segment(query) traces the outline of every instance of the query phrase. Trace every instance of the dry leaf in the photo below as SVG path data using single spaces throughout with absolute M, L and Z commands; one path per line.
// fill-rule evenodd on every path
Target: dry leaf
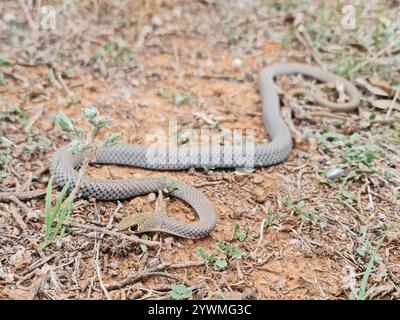
M 39 291 L 41 287 L 43 282 L 50 270 L 50 266 L 46 264 L 40 269 L 36 270 L 36 276 L 34 280 L 33 280 L 28 293 L 26 294 L 25 299 L 28 300 L 33 300 Z
M 397 90 L 393 87 L 387 82 L 381 78 L 380 78 L 378 74 L 375 73 L 369 80 L 369 81 L 372 85 L 381 89 L 391 96 L 392 97 L 395 95 L 396 91 Z
M 363 78 L 357 78 L 356 81 L 359 84 L 369 91 L 371 93 L 378 96 L 384 96 L 389 97 L 389 95 L 387 92 L 380 88 L 372 85 L 365 79 Z
M 14 300 L 26 300 L 26 297 L 28 292 L 27 290 L 19 289 L 11 289 L 5 288 L 3 292 L 7 298 Z
M 14 281 L 14 276 L 16 275 L 12 274 L 9 274 L 5 273 L 1 268 L 0 270 L 0 280 L 3 280 L 7 282 L 11 282 Z
M 9 265 L 13 266 L 17 269 L 20 269 L 31 262 L 32 259 L 29 253 L 26 252 L 25 248 L 20 248 L 15 254 L 10 257 L 9 261 Z
M 379 109 L 383 110 L 387 110 L 390 106 L 392 102 L 392 100 L 384 99 L 378 99 L 380 100 L 375 100 L 371 101 L 372 106 Z M 400 103 L 395 102 L 392 109 L 400 111 Z

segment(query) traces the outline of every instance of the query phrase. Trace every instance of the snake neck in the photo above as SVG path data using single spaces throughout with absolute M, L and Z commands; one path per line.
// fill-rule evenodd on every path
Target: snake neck
M 155 218 L 155 223 L 154 227 L 150 227 L 148 231 L 163 232 L 171 234 L 177 236 L 185 238 L 194 239 L 199 239 L 204 237 L 209 234 L 211 230 L 215 227 L 216 219 L 211 220 L 206 223 L 200 221 L 195 223 L 189 224 L 185 224 L 173 218 L 168 217 L 164 215 L 161 215 Z

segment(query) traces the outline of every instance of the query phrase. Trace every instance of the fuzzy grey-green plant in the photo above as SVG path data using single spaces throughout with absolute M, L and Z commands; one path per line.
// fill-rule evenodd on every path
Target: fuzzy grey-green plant
M 119 132 L 115 134 L 110 134 L 105 138 L 101 140 L 94 140 L 101 130 L 111 123 L 110 119 L 101 116 L 97 109 L 91 107 L 82 110 L 82 114 L 91 126 L 90 131 L 86 131 L 77 127 L 76 122 L 64 113 L 59 114 L 51 117 L 54 122 L 65 132 L 75 139 L 71 143 L 69 147 L 72 153 L 84 153 L 84 159 L 78 174 L 78 178 L 74 187 L 67 198 L 66 195 L 69 188 L 68 184 L 63 188 L 56 200 L 54 206 L 52 204 L 52 179 L 49 180 L 46 192 L 45 211 L 45 239 L 42 247 L 46 247 L 52 244 L 58 236 L 62 237 L 66 231 L 63 225 L 64 221 L 71 215 L 72 211 L 73 202 L 79 190 L 85 172 L 98 147 L 110 146 L 117 142 L 122 136 L 124 132 Z M 55 228 L 53 225 L 57 218 L 57 222 Z

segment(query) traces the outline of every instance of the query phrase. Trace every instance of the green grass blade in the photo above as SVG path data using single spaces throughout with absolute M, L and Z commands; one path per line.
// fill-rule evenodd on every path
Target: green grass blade
M 57 198 L 56 203 L 49 219 L 50 227 L 53 225 L 54 220 L 57 216 L 59 213 L 60 208 L 65 198 L 66 193 L 68 189 L 68 185 L 65 185 Z
M 69 197 L 66 201 L 65 206 L 62 211 L 60 215 L 56 226 L 52 236 L 52 240 L 56 239 L 55 238 L 58 234 L 59 233 L 66 216 L 69 215 L 69 214 L 72 209 L 72 199 L 70 198 Z
M 68 190 L 68 185 L 65 185 L 57 198 L 53 211 L 53 216 L 56 216 L 56 215 L 59 211 L 63 201 L 64 201 L 66 194 Z M 54 221 L 54 217 L 53 218 Z
M 52 183 L 52 178 L 50 178 L 46 191 L 45 202 L 45 239 L 48 239 L 51 229 L 50 219 L 51 213 L 51 207 Z
M 369 278 L 375 263 L 377 254 L 373 254 L 370 259 L 367 265 L 363 278 L 361 282 L 359 291 L 358 296 L 358 300 L 366 300 L 370 294 L 366 292 L 366 290 Z M 386 235 L 383 235 L 378 241 L 375 251 L 377 253 L 381 246 Z
M 375 262 L 375 255 L 373 255 L 370 259 L 368 263 L 367 267 L 360 285 L 360 287 L 358 295 L 358 300 L 366 300 L 367 296 L 366 293 L 366 289 L 368 282 L 368 280 Z

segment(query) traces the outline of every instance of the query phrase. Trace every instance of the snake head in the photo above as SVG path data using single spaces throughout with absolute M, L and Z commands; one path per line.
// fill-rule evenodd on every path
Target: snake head
M 117 226 L 116 226 L 118 230 L 123 231 L 128 231 L 135 234 L 139 233 L 143 233 L 149 231 L 157 231 L 157 224 L 155 218 L 153 214 L 145 213 L 139 213 L 124 218 L 119 222 Z

